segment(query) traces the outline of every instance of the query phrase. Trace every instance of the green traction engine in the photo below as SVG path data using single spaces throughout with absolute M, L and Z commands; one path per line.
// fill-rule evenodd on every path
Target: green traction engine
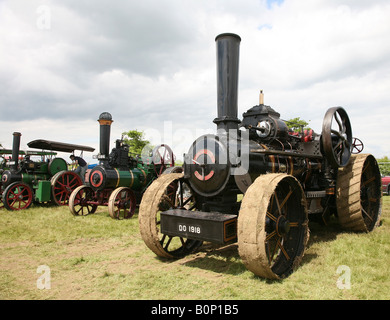
M 54 157 L 57 153 L 52 151 L 73 152 L 76 149 L 93 151 L 93 148 L 63 143 L 44 140 L 35 140 L 28 143 L 29 148 L 48 149 L 52 150 L 48 152 L 41 151 L 39 152 L 30 151 L 20 152 L 20 141 L 21 133 L 13 132 L 13 142 L 12 157 L 9 163 L 9 169 L 3 172 L 1 180 L 1 195 L 2 205 L 9 210 L 21 210 L 29 208 L 35 202 L 40 203 L 53 202 L 57 205 L 67 205 L 69 200 L 70 193 L 77 187 L 81 185 L 82 181 L 80 176 L 73 172 L 68 170 L 67 162 L 63 159 L 58 157 Z M 31 156 L 37 156 L 41 156 L 40 162 L 31 160 Z M 19 155 L 21 152 L 26 156 L 19 162 Z
M 111 217 L 115 219 L 127 219 L 132 217 L 138 204 L 140 203 L 142 195 L 151 182 L 167 170 L 174 170 L 174 156 L 170 147 L 164 144 L 162 144 L 154 148 L 150 155 L 143 155 L 142 158 L 138 155 L 134 157 L 130 155 L 129 146 L 121 140 L 116 140 L 115 148 L 109 153 L 110 128 L 113 121 L 110 113 L 105 112 L 100 115 L 98 120 L 100 127 L 100 152 L 97 157 L 99 161 L 99 164 L 87 172 L 85 179 L 86 184 L 75 189 L 71 195 L 69 203 L 69 207 L 72 214 L 76 216 L 83 215 L 87 215 L 96 212 L 97 206 L 108 206 L 108 210 Z

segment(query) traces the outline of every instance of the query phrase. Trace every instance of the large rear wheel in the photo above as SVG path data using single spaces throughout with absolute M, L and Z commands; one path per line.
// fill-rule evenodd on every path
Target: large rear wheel
M 252 185 L 248 188 L 242 201 L 238 219 L 238 251 L 246 267 L 255 274 L 264 278 L 275 279 L 284 278 L 291 274 L 301 261 L 309 237 L 308 220 L 305 197 L 300 184 L 294 177 L 284 174 L 267 174 L 257 178 Z
M 60 171 L 54 175 L 51 179 L 52 191 L 52 198 L 55 203 L 60 206 L 64 205 L 68 205 L 69 201 L 69 198 L 71 194 L 75 189 L 83 184 L 81 179 L 79 175 L 72 171 Z
M 338 218 L 340 223 L 344 228 L 355 231 L 371 232 L 379 223 L 382 205 L 381 178 L 379 167 L 376 160 L 372 155 L 366 154 L 352 155 L 349 164 L 345 167 L 339 169 L 337 178 L 336 191 L 336 199 Z

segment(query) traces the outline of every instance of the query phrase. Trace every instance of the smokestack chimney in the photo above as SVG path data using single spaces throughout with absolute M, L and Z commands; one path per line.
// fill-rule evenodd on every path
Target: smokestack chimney
M 107 112 L 104 112 L 100 114 L 98 121 L 100 125 L 100 151 L 98 157 L 99 160 L 104 160 L 108 159 L 109 153 L 110 128 L 112 122 L 113 122 L 111 114 Z
M 20 148 L 20 141 L 21 133 L 17 132 L 14 132 L 13 134 L 13 138 L 12 157 L 12 162 L 11 167 L 17 170 L 18 164 L 18 160 Z
M 238 96 L 238 81 L 239 59 L 239 47 L 241 39 L 237 34 L 225 33 L 217 36 L 215 40 L 217 49 L 217 104 L 218 116 L 213 122 L 217 124 L 217 128 L 226 130 L 233 129 L 238 129 L 238 124 L 241 121 L 237 118 L 238 110 L 237 104 Z

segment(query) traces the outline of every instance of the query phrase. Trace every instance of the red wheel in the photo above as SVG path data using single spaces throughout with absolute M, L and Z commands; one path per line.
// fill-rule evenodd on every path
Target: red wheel
M 136 206 L 136 199 L 132 190 L 126 187 L 120 187 L 115 189 L 110 196 L 108 206 L 110 216 L 115 219 L 127 219 L 131 218 L 134 214 Z
M 21 210 L 29 208 L 31 206 L 33 198 L 33 193 L 31 187 L 24 183 L 20 182 L 14 182 L 7 187 L 3 193 L 2 196 L 4 207 L 9 210 Z
M 360 139 L 356 138 L 353 137 L 352 148 L 352 154 L 358 154 L 362 152 L 364 148 L 364 144 L 363 143 Z
M 52 191 L 53 201 L 59 206 L 63 205 L 67 205 L 69 202 L 69 198 L 71 194 L 75 189 L 83 184 L 81 179 L 79 175 L 74 172 L 70 171 L 60 171 L 51 178 Z
M 155 171 L 157 175 L 158 176 L 159 176 L 164 172 L 166 168 L 171 167 L 173 167 L 175 162 L 175 157 L 173 153 L 173 152 L 169 146 L 165 144 L 161 144 L 161 145 L 154 148 L 152 152 L 152 159 Z
M 97 204 L 92 203 L 94 199 L 94 194 L 93 190 L 89 187 L 83 185 L 76 188 L 71 194 L 69 200 L 69 208 L 72 214 L 76 216 L 82 216 L 94 213 L 97 208 Z

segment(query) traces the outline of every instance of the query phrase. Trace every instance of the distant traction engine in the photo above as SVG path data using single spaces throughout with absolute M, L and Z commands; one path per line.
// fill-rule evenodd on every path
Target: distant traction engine
M 57 205 L 68 205 L 69 197 L 71 193 L 74 189 L 82 184 L 81 177 L 72 171 L 68 170 L 67 162 L 62 158 L 56 157 L 50 158 L 58 153 L 52 151 L 70 152 L 71 153 L 77 150 L 94 152 L 94 148 L 86 146 L 53 141 L 40 139 L 31 141 L 27 144 L 30 148 L 51 150 L 47 152 L 42 151 L 40 152 L 28 151 L 24 152 L 25 156 L 20 162 L 19 160 L 21 132 L 13 132 L 13 142 L 12 157 L 9 170 L 4 171 L 1 178 L 1 195 L 3 204 L 6 209 L 15 211 L 27 209 L 35 202 L 39 203 L 52 202 Z M 42 157 L 41 161 L 34 161 L 30 159 L 30 155 L 39 155 Z M 46 156 L 51 157 L 45 159 Z
M 87 215 L 95 212 L 98 206 L 108 206 L 110 216 L 115 219 L 127 219 L 132 217 L 135 211 L 137 205 L 141 200 L 142 194 L 154 179 L 155 179 L 167 169 L 174 166 L 174 155 L 169 146 L 162 144 L 154 148 L 152 152 L 152 156 L 136 157 L 129 156 L 129 146 L 121 140 L 116 140 L 115 148 L 109 154 L 110 125 L 113 121 L 110 113 L 104 112 L 99 117 L 98 121 L 100 125 L 100 152 L 98 156 L 99 164 L 87 172 L 85 179 L 86 185 L 80 187 L 74 190 L 70 197 L 69 206 L 70 210 L 73 215 Z

